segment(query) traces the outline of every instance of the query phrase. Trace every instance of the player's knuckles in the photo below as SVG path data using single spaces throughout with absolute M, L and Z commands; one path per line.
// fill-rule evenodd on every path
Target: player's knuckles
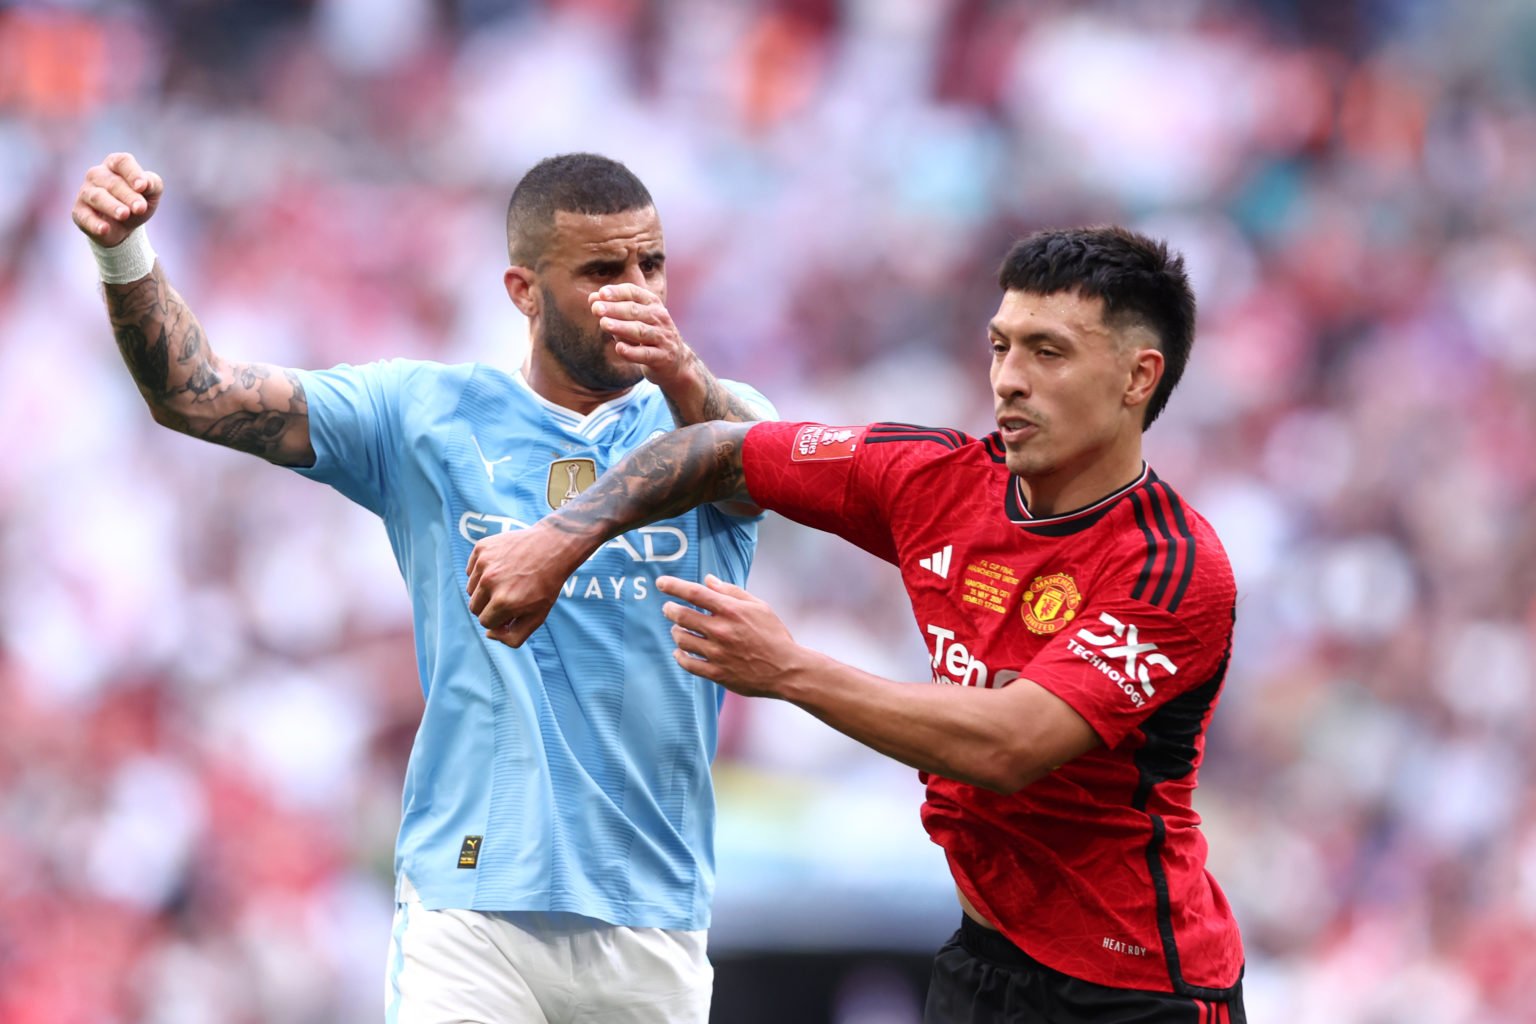
M 633 301 L 606 302 L 606 314 L 622 321 L 641 321 L 647 318 L 646 307 Z
M 127 179 L 137 179 L 144 176 L 144 171 L 136 158 L 130 153 L 119 154 L 120 158 L 114 161 L 108 161 L 108 166 L 118 174 Z
M 642 286 L 629 282 L 612 285 L 613 290 L 612 294 L 614 299 L 635 303 L 644 303 L 654 300 L 655 296 Z
M 97 169 L 97 173 L 87 176 L 87 183 L 104 192 L 109 192 L 117 188 L 126 188 L 127 184 L 121 176 L 103 168 Z
M 99 213 L 118 206 L 118 202 L 114 200 L 106 189 L 99 185 L 88 185 L 81 191 L 81 201 L 91 209 Z

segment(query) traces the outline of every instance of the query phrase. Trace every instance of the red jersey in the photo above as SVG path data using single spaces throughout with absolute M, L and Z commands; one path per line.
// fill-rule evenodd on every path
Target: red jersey
M 955 431 L 894 424 L 849 427 L 759 422 L 747 435 L 743 457 L 747 489 L 758 504 L 812 527 L 836 534 L 898 566 L 931 657 L 934 683 L 995 687 L 1026 677 L 1066 702 L 1092 726 L 1104 744 L 1010 796 L 928 774 L 923 826 L 946 854 L 957 885 L 976 908 L 1028 955 L 1069 976 L 1102 985 L 1222 999 L 1238 981 L 1244 959 L 1238 929 L 1223 893 L 1205 869 L 1207 846 L 1191 804 L 1211 713 L 1217 704 L 1230 653 L 1236 590 L 1228 559 L 1211 526 L 1151 471 L 1087 508 L 1048 518 L 1033 518 L 996 434 L 977 440 Z

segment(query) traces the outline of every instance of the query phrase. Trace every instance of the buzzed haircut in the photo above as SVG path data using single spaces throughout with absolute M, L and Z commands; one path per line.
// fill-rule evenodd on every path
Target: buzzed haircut
M 508 257 L 514 265 L 536 267 L 550 242 L 556 211 L 595 215 L 620 213 L 655 205 L 644 184 L 622 163 L 600 155 L 589 153 L 571 153 L 546 158 L 533 166 L 514 188 L 507 210 Z
M 1016 290 L 1042 295 L 1066 292 L 1103 300 L 1105 324 L 1115 329 L 1143 325 L 1155 334 L 1164 357 L 1164 373 L 1147 405 L 1144 429 L 1157 418 L 1183 374 L 1193 342 L 1197 307 L 1181 256 L 1162 242 L 1118 226 L 1043 230 L 1027 236 L 1012 247 L 999 269 L 999 282 L 1004 291 Z

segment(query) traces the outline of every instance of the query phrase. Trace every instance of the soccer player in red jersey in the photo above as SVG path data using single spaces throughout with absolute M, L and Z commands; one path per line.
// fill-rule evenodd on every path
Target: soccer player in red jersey
M 622 531 L 709 501 L 740 498 L 847 539 L 899 567 L 932 659 L 933 686 L 914 686 L 876 677 L 797 645 L 768 605 L 729 583 L 662 580 L 681 665 L 738 693 L 789 700 L 859 741 L 920 770 L 927 784 L 923 825 L 947 854 L 963 911 L 960 930 L 936 956 L 925 1016 L 931 1022 L 1050 1021 L 1243 1022 L 1241 940 L 1226 898 L 1205 868 L 1206 844 L 1190 801 L 1230 655 L 1236 591 L 1228 560 L 1211 526 L 1142 461 L 1142 432 L 1160 413 L 1183 371 L 1193 340 L 1195 303 L 1180 258 L 1156 241 L 1116 227 L 1040 232 L 1014 245 L 999 272 L 1004 297 L 988 327 L 997 431 L 977 440 L 956 431 L 891 423 L 849 428 L 790 423 L 706 424 L 674 432 L 638 450 L 575 501 L 527 530 L 480 540 L 469 564 L 470 606 L 494 637 L 518 645 L 539 625 L 569 574 L 599 545 Z

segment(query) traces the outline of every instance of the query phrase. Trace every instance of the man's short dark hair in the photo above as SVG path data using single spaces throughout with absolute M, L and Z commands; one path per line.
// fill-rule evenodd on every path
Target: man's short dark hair
M 513 264 L 533 267 L 541 260 L 549 243 L 557 211 L 597 215 L 620 213 L 655 205 L 650 194 L 638 177 L 620 162 L 593 153 L 571 153 L 546 158 L 533 166 L 514 188 L 507 210 L 508 254 Z
M 1154 332 L 1164 357 L 1164 374 L 1147 405 L 1144 430 L 1161 412 L 1184 371 L 1193 342 L 1196 313 L 1195 299 L 1180 254 L 1170 251 L 1165 243 L 1117 226 L 1044 230 L 1018 241 L 1005 257 L 999 272 L 999 282 L 1004 291 L 1017 290 L 1042 295 L 1066 292 L 1103 300 L 1105 324 L 1115 329 L 1142 324 Z

